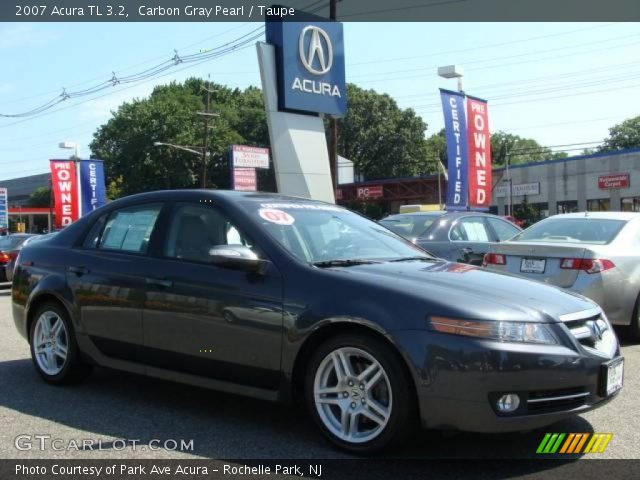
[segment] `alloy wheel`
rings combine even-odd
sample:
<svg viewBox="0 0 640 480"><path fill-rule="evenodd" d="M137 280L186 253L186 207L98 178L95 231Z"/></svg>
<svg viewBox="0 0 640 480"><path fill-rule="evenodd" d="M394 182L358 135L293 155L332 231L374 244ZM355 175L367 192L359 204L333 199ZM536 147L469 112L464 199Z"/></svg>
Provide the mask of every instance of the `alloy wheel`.
<svg viewBox="0 0 640 480"><path fill-rule="evenodd" d="M45 311L39 316L35 327L33 339L33 349L38 366L44 373L50 376L58 375L63 369L67 361L69 340L67 330L62 318L56 313L52 311Z"/></svg>
<svg viewBox="0 0 640 480"><path fill-rule="evenodd" d="M315 406L322 423L333 435L348 443L363 443L373 440L383 432L391 415L393 404L392 390L388 376L383 367L372 355L361 349L350 347L342 347L331 352L321 362L316 372L313 389Z"/></svg>

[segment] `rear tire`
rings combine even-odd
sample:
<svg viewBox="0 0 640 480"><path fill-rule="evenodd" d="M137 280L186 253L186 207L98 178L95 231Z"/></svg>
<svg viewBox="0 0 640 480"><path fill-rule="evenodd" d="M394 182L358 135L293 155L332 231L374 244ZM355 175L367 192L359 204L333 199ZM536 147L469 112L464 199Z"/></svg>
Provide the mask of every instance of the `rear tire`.
<svg viewBox="0 0 640 480"><path fill-rule="evenodd" d="M417 416L411 378L395 352L385 343L371 336L354 334L343 334L330 339L318 347L311 357L305 377L305 399L309 412L325 436L337 446L352 453L369 454L402 444L412 430Z"/></svg>
<svg viewBox="0 0 640 480"><path fill-rule="evenodd" d="M40 306L36 312L30 328L30 347L32 360L37 371L46 382L57 385L75 383L84 379L91 372L91 366L82 362L77 345L74 331L67 312L62 306L54 302L49 302Z"/></svg>

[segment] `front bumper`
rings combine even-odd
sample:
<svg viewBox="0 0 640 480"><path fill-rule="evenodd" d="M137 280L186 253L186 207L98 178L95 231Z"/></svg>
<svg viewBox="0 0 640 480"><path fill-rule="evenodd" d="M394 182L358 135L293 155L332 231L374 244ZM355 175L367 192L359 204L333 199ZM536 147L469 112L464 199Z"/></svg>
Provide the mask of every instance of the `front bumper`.
<svg viewBox="0 0 640 480"><path fill-rule="evenodd" d="M422 424L426 428L483 432L501 432L520 431L540 428L567 417L580 414L603 405L618 394L607 397L601 393L602 367L609 359L590 353L568 339L566 345L547 346L504 343L425 331L406 331L392 334L390 339L400 348L409 364L415 382ZM498 397L507 393L517 393L520 398L520 407L512 414L499 414L494 406Z"/></svg>

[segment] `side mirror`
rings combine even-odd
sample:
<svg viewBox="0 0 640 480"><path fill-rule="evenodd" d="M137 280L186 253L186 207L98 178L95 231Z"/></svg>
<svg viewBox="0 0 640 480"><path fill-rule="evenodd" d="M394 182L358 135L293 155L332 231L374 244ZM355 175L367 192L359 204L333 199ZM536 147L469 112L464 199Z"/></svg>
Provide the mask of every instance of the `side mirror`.
<svg viewBox="0 0 640 480"><path fill-rule="evenodd" d="M212 247L209 251L209 258L211 263L218 266L232 269L249 271L263 273L267 263L267 261L259 259L257 255L250 249L241 245L219 245Z"/></svg>

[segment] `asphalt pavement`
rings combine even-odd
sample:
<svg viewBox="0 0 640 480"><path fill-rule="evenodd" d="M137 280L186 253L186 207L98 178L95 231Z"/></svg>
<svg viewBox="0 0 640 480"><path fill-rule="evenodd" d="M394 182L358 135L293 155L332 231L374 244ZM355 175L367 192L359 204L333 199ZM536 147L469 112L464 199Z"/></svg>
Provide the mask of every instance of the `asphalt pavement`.
<svg viewBox="0 0 640 480"><path fill-rule="evenodd" d="M4 291L0 293L0 458L25 459L127 459L220 458L229 459L326 459L351 457L332 447L319 433L302 409L202 389L99 368L83 383L72 387L49 386L41 380L32 366L27 343L16 332L11 315L9 293ZM505 459L540 458L535 451L545 432L583 432L614 433L604 453L597 455L585 455L581 458L640 459L640 345L626 344L621 348L625 359L625 386L618 398L598 410L553 425L542 430L521 433L488 435L464 433L420 432L401 450L388 454L388 458L435 459L448 458ZM92 448L82 447L82 441L92 441ZM179 451L181 441L186 451ZM51 448L53 440L58 449Z"/></svg>

